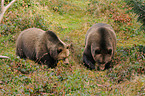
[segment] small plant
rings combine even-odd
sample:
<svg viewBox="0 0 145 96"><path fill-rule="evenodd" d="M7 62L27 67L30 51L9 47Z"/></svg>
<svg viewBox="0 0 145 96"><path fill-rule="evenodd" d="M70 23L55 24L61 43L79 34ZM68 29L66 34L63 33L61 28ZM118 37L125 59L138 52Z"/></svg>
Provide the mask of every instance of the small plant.
<svg viewBox="0 0 145 96"><path fill-rule="evenodd" d="M123 58L119 60L122 60L114 63L117 64L117 67L113 68L109 70L108 71L108 77L110 77L110 79L118 83L122 82L126 80L130 80L133 76L134 75L145 74L145 66L143 61L145 60L144 57L145 59L145 54L143 52L143 45L137 45L139 46L135 46L131 48L122 48L124 49L120 48L116 48L118 49L117 52L118 53L121 55L118 55ZM118 56L116 57L117 59L118 57Z"/></svg>
<svg viewBox="0 0 145 96"><path fill-rule="evenodd" d="M118 12L113 12L115 13L112 18L113 20L114 18L114 22L121 23L128 23L128 25L132 24L130 23L129 23L132 19L133 18L129 17L129 15L122 13L121 14ZM112 14L113 14L113 13L112 12Z"/></svg>

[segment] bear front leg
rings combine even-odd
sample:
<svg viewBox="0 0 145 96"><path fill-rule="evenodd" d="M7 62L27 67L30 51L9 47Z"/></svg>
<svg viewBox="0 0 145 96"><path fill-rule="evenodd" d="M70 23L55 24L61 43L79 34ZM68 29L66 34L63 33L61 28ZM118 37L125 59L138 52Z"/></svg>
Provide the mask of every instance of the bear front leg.
<svg viewBox="0 0 145 96"><path fill-rule="evenodd" d="M84 54L83 57L83 61L85 66L89 67L91 70L94 69L95 69L95 65L89 60L89 56L88 58L87 55Z"/></svg>
<svg viewBox="0 0 145 96"><path fill-rule="evenodd" d="M36 54L37 62L41 64L45 64L49 67L47 68L53 68L57 66L57 61L52 58L49 53L42 53L44 54L40 53L38 53Z"/></svg>

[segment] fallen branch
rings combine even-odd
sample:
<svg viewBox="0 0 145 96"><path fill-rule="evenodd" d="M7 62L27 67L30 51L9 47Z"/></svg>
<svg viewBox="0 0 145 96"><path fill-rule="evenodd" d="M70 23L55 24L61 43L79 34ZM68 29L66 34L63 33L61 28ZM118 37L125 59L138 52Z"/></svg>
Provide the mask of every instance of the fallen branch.
<svg viewBox="0 0 145 96"><path fill-rule="evenodd" d="M7 6L4 6L4 0L1 0L1 6L0 19L0 24L3 18L3 16L5 12L16 0L11 1Z"/></svg>
<svg viewBox="0 0 145 96"><path fill-rule="evenodd" d="M10 57L5 56L1 56L0 54L0 59L8 59Z"/></svg>

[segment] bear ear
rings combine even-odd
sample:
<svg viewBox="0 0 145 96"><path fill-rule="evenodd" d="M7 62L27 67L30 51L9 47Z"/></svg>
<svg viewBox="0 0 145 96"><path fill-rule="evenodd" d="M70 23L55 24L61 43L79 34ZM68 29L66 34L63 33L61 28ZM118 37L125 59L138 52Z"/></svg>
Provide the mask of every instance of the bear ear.
<svg viewBox="0 0 145 96"><path fill-rule="evenodd" d="M101 51L99 47L96 47L95 50L95 54L101 54Z"/></svg>
<svg viewBox="0 0 145 96"><path fill-rule="evenodd" d="M70 45L69 43L66 47L66 49L69 49L73 47L73 46L72 42Z"/></svg>
<svg viewBox="0 0 145 96"><path fill-rule="evenodd" d="M107 49L107 53L111 55L112 53L112 48L110 47L108 48Z"/></svg>
<svg viewBox="0 0 145 96"><path fill-rule="evenodd" d="M61 53L63 49L61 47L57 49L57 54Z"/></svg>
<svg viewBox="0 0 145 96"><path fill-rule="evenodd" d="M101 50L100 49L96 49L95 52L95 54L101 54Z"/></svg>
<svg viewBox="0 0 145 96"><path fill-rule="evenodd" d="M67 44L66 49L70 49L70 45L68 45Z"/></svg>

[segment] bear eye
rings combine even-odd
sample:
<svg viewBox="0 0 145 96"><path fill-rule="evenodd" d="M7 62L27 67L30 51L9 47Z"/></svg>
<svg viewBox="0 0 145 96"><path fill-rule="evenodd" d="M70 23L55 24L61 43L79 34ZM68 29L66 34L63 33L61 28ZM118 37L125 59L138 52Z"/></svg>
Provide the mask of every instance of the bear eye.
<svg viewBox="0 0 145 96"><path fill-rule="evenodd" d="M57 51L58 53L62 52L62 49L58 49Z"/></svg>
<svg viewBox="0 0 145 96"><path fill-rule="evenodd" d="M96 51L95 49L95 54L100 54L101 52L98 48Z"/></svg>
<svg viewBox="0 0 145 96"><path fill-rule="evenodd" d="M67 46L66 49L69 49L69 46Z"/></svg>
<svg viewBox="0 0 145 96"><path fill-rule="evenodd" d="M109 53L111 56L112 52L112 49L109 49L108 51L108 55Z"/></svg>

